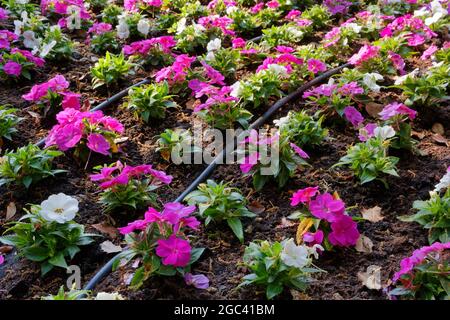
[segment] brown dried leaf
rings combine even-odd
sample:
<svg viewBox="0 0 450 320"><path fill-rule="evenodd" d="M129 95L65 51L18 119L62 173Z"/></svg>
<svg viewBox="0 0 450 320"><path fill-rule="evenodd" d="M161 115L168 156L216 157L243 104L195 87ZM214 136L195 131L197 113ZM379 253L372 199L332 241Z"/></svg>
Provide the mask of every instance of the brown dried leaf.
<svg viewBox="0 0 450 320"><path fill-rule="evenodd" d="M102 233L107 234L110 238L115 239L118 235L118 230L114 227L105 222L102 223L91 225L92 227Z"/></svg>
<svg viewBox="0 0 450 320"><path fill-rule="evenodd" d="M371 265L367 268L367 272L358 272L357 276L360 281L361 281L363 285L372 290L379 290L382 288L381 283L381 267L376 265Z"/></svg>
<svg viewBox="0 0 450 320"><path fill-rule="evenodd" d="M371 102L372 103L367 103L365 106L365 108L368 114L374 118L378 118L380 116L377 114L383 110L383 106L384 105Z"/></svg>
<svg viewBox="0 0 450 320"><path fill-rule="evenodd" d="M360 235L359 239L357 241L355 248L358 252L369 253L370 253L374 250L372 250L373 246L373 243L370 238L367 237L363 235Z"/></svg>
<svg viewBox="0 0 450 320"><path fill-rule="evenodd" d="M416 137L421 140L425 138L424 137L426 136L426 133L422 131L423 132L419 132L412 130L411 133L411 135Z"/></svg>
<svg viewBox="0 0 450 320"><path fill-rule="evenodd" d="M434 125L433 123L432 130L433 132L439 134L439 135L443 135L445 134L445 130L443 125L440 123L435 123Z"/></svg>
<svg viewBox="0 0 450 320"><path fill-rule="evenodd" d="M0 254L5 254L10 252L14 249L12 248L14 247L6 245L4 246L0 246Z"/></svg>
<svg viewBox="0 0 450 320"><path fill-rule="evenodd" d="M361 213L363 218L364 219L374 223L380 221L384 219L384 218L381 214L381 207L377 206L367 209L363 209Z"/></svg>
<svg viewBox="0 0 450 320"><path fill-rule="evenodd" d="M284 217L281 219L281 223L274 228L278 229L282 229L292 227L296 224L294 222L290 221Z"/></svg>
<svg viewBox="0 0 450 320"><path fill-rule="evenodd" d="M13 218L17 211L17 210L16 206L14 202L10 202L7 207L6 212L6 220L9 220Z"/></svg>
<svg viewBox="0 0 450 320"><path fill-rule="evenodd" d="M439 134L433 134L432 137L435 142L449 146L450 146L447 139L441 135Z"/></svg>

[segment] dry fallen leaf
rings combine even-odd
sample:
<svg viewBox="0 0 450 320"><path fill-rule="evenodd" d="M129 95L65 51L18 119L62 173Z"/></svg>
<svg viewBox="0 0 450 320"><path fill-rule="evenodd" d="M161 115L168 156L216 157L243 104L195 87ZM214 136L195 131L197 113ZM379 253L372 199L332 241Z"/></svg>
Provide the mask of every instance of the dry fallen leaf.
<svg viewBox="0 0 450 320"><path fill-rule="evenodd" d="M433 132L438 134L443 135L445 134L445 130L443 125L440 123L435 123L434 125L433 123L432 130Z"/></svg>
<svg viewBox="0 0 450 320"><path fill-rule="evenodd" d="M297 229L296 236L296 243L300 245L303 241L303 235L307 232L308 232L311 227L313 226L314 222L312 218L304 218L299 224Z"/></svg>
<svg viewBox="0 0 450 320"><path fill-rule="evenodd" d="M377 206L367 209L363 209L361 213L363 218L364 219L374 223L380 221L384 219L384 218L381 214L381 207Z"/></svg>
<svg viewBox="0 0 450 320"><path fill-rule="evenodd" d="M363 235L360 235L359 239L357 241L355 248L358 252L369 253L370 253L374 250L372 250L373 246L373 243L370 238L367 237Z"/></svg>
<svg viewBox="0 0 450 320"><path fill-rule="evenodd" d="M371 265L368 267L366 272L358 272L358 278L362 283L365 286L370 289L375 290L379 290L382 288L381 283L381 267L376 265Z"/></svg>
<svg viewBox="0 0 450 320"><path fill-rule="evenodd" d="M7 207L6 212L6 220L9 220L13 218L17 211L16 206L14 202L10 202Z"/></svg>
<svg viewBox="0 0 450 320"><path fill-rule="evenodd" d="M266 208L257 201L252 201L247 207L249 210L256 214L261 214L265 209Z"/></svg>
<svg viewBox="0 0 450 320"><path fill-rule="evenodd" d="M117 237L118 233L117 229L110 225L104 222L105 223L102 223L91 225L93 228L101 232L102 233L107 234L110 238L114 238L113 239Z"/></svg>
<svg viewBox="0 0 450 320"><path fill-rule="evenodd" d="M449 146L450 146L448 140L446 138L439 134L434 134L433 133L432 138L435 142Z"/></svg>
<svg viewBox="0 0 450 320"><path fill-rule="evenodd" d="M107 240L100 244L101 250L107 253L112 253L121 252L122 250L122 248L120 246L114 245L111 241Z"/></svg>
<svg viewBox="0 0 450 320"><path fill-rule="evenodd" d="M281 219L281 223L274 228L279 229L288 228L294 226L295 224L294 222L290 221L284 217Z"/></svg>
<svg viewBox="0 0 450 320"><path fill-rule="evenodd" d="M294 289L290 289L290 292L292 296L293 300L312 300L312 298L306 294L302 292L298 291Z"/></svg>
<svg viewBox="0 0 450 320"><path fill-rule="evenodd" d="M422 131L423 132L419 132L412 130L411 133L411 135L416 137L421 140L426 136L426 132Z"/></svg>
<svg viewBox="0 0 450 320"><path fill-rule="evenodd" d="M367 103L365 106L365 108L368 114L374 118L378 118L380 116L377 114L383 110L383 106L384 105L375 103L371 102L373 103Z"/></svg>

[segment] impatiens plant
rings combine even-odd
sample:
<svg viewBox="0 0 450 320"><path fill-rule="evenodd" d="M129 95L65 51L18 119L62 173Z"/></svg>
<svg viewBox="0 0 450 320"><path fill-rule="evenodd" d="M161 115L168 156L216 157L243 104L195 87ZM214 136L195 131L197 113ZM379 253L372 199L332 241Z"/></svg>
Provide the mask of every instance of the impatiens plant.
<svg viewBox="0 0 450 320"><path fill-rule="evenodd" d="M259 192L270 179L274 179L280 188L284 186L290 177L294 175L298 167L303 165L308 165L304 159L309 158L308 154L295 144L289 141L288 137L277 132L273 133L273 136L259 137L255 130L251 130L249 137L242 142L242 144L248 143L248 151L238 148L238 154L246 153L240 165L241 171L247 176L251 176L253 181L253 186Z"/></svg>
<svg viewBox="0 0 450 320"><path fill-rule="evenodd" d="M201 152L201 149L197 146L193 144L192 133L188 130L175 130L167 129L159 135L157 142L158 146L157 151L160 153L164 160L169 161L172 156L172 161L175 158L181 159L187 157L190 159L195 152Z"/></svg>
<svg viewBox="0 0 450 320"><path fill-rule="evenodd" d="M3 143L2 138L7 138L5 139L11 140L13 135L18 131L15 127L22 119L16 115L17 109L11 107L6 105L2 105L4 106L0 106L0 147Z"/></svg>
<svg viewBox="0 0 450 320"><path fill-rule="evenodd" d="M450 242L442 243L436 242L429 246L425 246L419 249L415 250L411 256L403 259L400 263L401 269L395 273L392 279L392 284L387 292L390 298L394 299L398 298L403 299L428 300L448 300L450 293L449 285L450 281L450 266L448 257L450 246Z"/></svg>
<svg viewBox="0 0 450 320"><path fill-rule="evenodd" d="M305 291L312 280L311 273L322 271L313 265L313 256L317 258L317 250L321 249L320 245L310 247L303 245L296 245L293 239L288 239L281 242L272 242L266 241L252 242L246 247L243 259L244 265L249 269L251 273L245 276L240 286L255 285L265 287L266 297L271 299L282 293L285 287L301 291Z"/></svg>
<svg viewBox="0 0 450 320"><path fill-rule="evenodd" d="M385 124L390 125L396 130L396 134L397 138L392 142L391 146L394 148L411 150L416 142L416 141L411 138L411 125L407 122L408 118L411 121L416 117L417 113L415 110L409 108L403 104L394 102L385 106L379 114L381 119L385 121Z"/></svg>
<svg viewBox="0 0 450 320"><path fill-rule="evenodd" d="M141 118L144 122L148 123L152 119L165 119L166 109L177 106L177 105L172 99L173 95L169 95L169 86L167 82L161 82L147 85L134 87L129 90L128 97L127 108L133 111L137 117Z"/></svg>
<svg viewBox="0 0 450 320"><path fill-rule="evenodd" d="M0 186L14 184L28 188L33 184L47 177L53 176L66 171L57 169L52 169L52 163L55 158L62 155L63 153L54 150L46 149L41 149L33 144L29 144L14 151L7 152L0 160Z"/></svg>
<svg viewBox="0 0 450 320"><path fill-rule="evenodd" d="M357 227L357 223L346 213L345 203L339 198L337 194L332 195L329 193L320 194L318 187L308 187L295 192L291 199L291 205L296 206L301 202L305 207L306 211L301 211L293 213L289 218L298 218L300 221L297 232L297 243L306 243L309 245L321 245L327 250L331 250L335 247L346 247L355 246L360 234Z"/></svg>
<svg viewBox="0 0 450 320"><path fill-rule="evenodd" d="M301 147L321 144L324 139L328 136L328 130L321 126L325 116L321 116L319 112L311 116L306 111L294 112L290 111L287 116L273 122L279 127L281 134L286 136L297 145Z"/></svg>
<svg viewBox="0 0 450 320"><path fill-rule="evenodd" d="M41 274L45 275L55 267L66 268L68 267L66 259L72 259L80 250L79 246L88 245L93 241L92 235L84 233L84 226L73 221L78 211L78 201L74 198L60 193L51 196L39 205L33 205L21 219L10 223L5 236L0 237L0 240L3 244L15 246L19 255L27 259L41 264Z"/></svg>
<svg viewBox="0 0 450 320"><path fill-rule="evenodd" d="M123 165L119 160L118 162L99 168L98 166L99 173L90 176L91 181L98 182L102 192L100 195L100 203L104 205L107 212L112 211L132 209L141 209L150 205L157 206L157 196L154 191L165 184L169 184L172 180L172 176L166 175L164 172L153 169L151 165L143 165L135 166Z"/></svg>
<svg viewBox="0 0 450 320"><path fill-rule="evenodd" d="M41 49L41 57L44 57L48 60L59 60L68 59L72 56L73 50L74 45L68 36L64 34L59 26L52 26L45 31L44 36L42 40L43 45Z"/></svg>
<svg viewBox="0 0 450 320"><path fill-rule="evenodd" d="M413 203L413 208L418 212L412 215L399 217L400 220L408 222L416 222L423 226L423 228L428 229L428 239L430 244L436 241L445 242L449 242L450 238L450 167L445 175L434 191L430 192L430 198L424 201L418 200ZM442 189L447 189L441 197L439 192Z"/></svg>
<svg viewBox="0 0 450 320"><path fill-rule="evenodd" d="M128 75L132 73L132 65L129 59L128 61L123 54L114 55L109 52L107 52L104 58L100 58L96 63L91 69L93 87L96 88L105 85L108 87L116 83L120 80L124 78Z"/></svg>
<svg viewBox="0 0 450 320"><path fill-rule="evenodd" d="M185 197L185 201L190 205L197 205L199 210L199 215L204 218L206 227L211 222L220 222L225 220L228 225L239 240L242 242L244 241L244 233L242 223L240 219L244 217L253 217L257 216L246 208L247 201L245 197L241 194L237 188L230 187L228 183L221 182L217 183L212 180L209 180L205 183L203 183L198 186L198 190L192 192Z"/></svg>
<svg viewBox="0 0 450 320"><path fill-rule="evenodd" d="M113 53L117 52L120 46L117 40L115 31L112 30L112 25L108 23L102 22L95 22L92 26L88 31L89 35L87 41L90 45L93 51L97 53L102 53L109 52Z"/></svg>
<svg viewBox="0 0 450 320"><path fill-rule="evenodd" d="M40 68L43 67L45 62L43 58L35 57L30 51L14 48L10 50L12 51L0 55L0 78L12 78L17 80L21 76L27 79L31 79L31 71L36 68ZM3 43L2 38L2 33L0 29L0 51L2 48Z"/></svg>
<svg viewBox="0 0 450 320"><path fill-rule="evenodd" d="M61 105L63 109L71 108L76 110L80 109L80 94L74 93L68 90L70 83L61 75L57 75L45 83L34 85L29 92L21 97L27 101L36 103L43 108L46 115L49 112L55 113L59 109Z"/></svg>
<svg viewBox="0 0 450 320"><path fill-rule="evenodd" d="M176 56L174 63L171 66L163 68L155 74L155 78L156 82L167 81L171 88L171 92L177 93L182 90L183 90L187 80L191 72L191 65L196 59L195 57L191 57L187 55L184 54Z"/></svg>
<svg viewBox="0 0 450 320"><path fill-rule="evenodd" d="M200 288L206 288L205 281L200 281L188 275L190 273L191 265L199 259L204 250L203 248L192 248L190 238L187 234L188 229L196 231L200 223L196 218L190 215L195 211L195 206L185 206L176 202L171 203L166 203L162 212L159 212L153 208L149 208L145 215L144 219L134 221L130 223L125 227L119 229L122 234L126 235L125 240L130 248L121 252L113 267L115 269L121 264L133 261L133 264L137 266L130 283L133 288L139 288L145 281L153 276L161 275L164 276L174 276L178 274L185 277L185 281L189 284L196 285Z"/></svg>
<svg viewBox="0 0 450 320"><path fill-rule="evenodd" d="M101 111L89 112L83 112L70 108L58 113L56 117L58 122L51 130L48 135L45 142L46 147L56 145L60 151L66 151L75 147L75 156L85 160L90 152L95 152L104 155L109 155L118 151L118 147L115 141L124 131L123 125L117 120L108 116L104 116Z"/></svg>
<svg viewBox="0 0 450 320"><path fill-rule="evenodd" d="M173 62L173 59L171 50L176 44L176 42L172 36L162 36L158 37L134 42L129 45L124 46L123 51L125 55L134 57L140 61L145 64L148 63L154 66L162 64L166 65Z"/></svg>
<svg viewBox="0 0 450 320"><path fill-rule="evenodd" d="M395 137L395 132L393 128L389 126L384 127L378 127L374 129L374 136L362 143L358 143L347 150L347 155L341 158L335 166L348 165L352 169L354 173L360 180L361 184L367 183L374 180L379 180L388 188L387 182L379 175L386 174L397 176L396 165L399 160L398 157L388 156L388 148L391 141L390 138Z"/></svg>
<svg viewBox="0 0 450 320"><path fill-rule="evenodd" d="M220 39L215 39L208 43L207 47L208 53L203 57L204 61L217 70L227 78L233 80L241 62L241 55L239 50L232 48L222 48L221 45Z"/></svg>

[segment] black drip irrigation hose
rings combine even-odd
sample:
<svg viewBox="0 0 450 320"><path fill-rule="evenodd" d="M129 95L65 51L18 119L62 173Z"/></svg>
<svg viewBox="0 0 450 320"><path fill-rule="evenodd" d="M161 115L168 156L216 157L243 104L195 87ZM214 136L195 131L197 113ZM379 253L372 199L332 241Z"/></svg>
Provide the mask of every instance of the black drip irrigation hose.
<svg viewBox="0 0 450 320"><path fill-rule="evenodd" d="M95 107L88 111L92 112L101 110L116 102L126 96L131 88L145 84L151 83L150 79L147 78L137 83L132 85L125 89L112 96ZM42 147L45 143L46 138L42 138L42 139L38 141L35 145L39 147Z"/></svg>
<svg viewBox="0 0 450 320"><path fill-rule="evenodd" d="M298 98L307 90L341 71L344 68L351 66L347 63L330 70L324 73L298 88L298 89L275 103L261 116L249 126L248 130L257 128L267 122L267 121L275 112L288 103ZM202 172L173 202L182 202L184 198L202 182L210 176L221 161L222 161L226 151L232 149L231 151L235 149L235 144L239 137L234 141L226 146ZM119 256L119 253L112 258L95 274L84 288L84 290L93 290L97 284L112 271L112 267L114 263Z"/></svg>

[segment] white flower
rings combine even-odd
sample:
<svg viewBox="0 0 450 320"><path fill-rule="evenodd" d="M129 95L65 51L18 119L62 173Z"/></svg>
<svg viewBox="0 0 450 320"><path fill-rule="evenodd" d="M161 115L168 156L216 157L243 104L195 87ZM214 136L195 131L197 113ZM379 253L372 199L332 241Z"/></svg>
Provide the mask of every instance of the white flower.
<svg viewBox="0 0 450 320"><path fill-rule="evenodd" d="M448 188L450 187L450 166L449 169L445 175L443 176L438 184L436 184L434 191L437 192L438 192L443 189Z"/></svg>
<svg viewBox="0 0 450 320"><path fill-rule="evenodd" d="M303 37L304 33L305 32L301 31L294 27L290 27L287 29L287 33L288 31L295 39L299 39L299 38Z"/></svg>
<svg viewBox="0 0 450 320"><path fill-rule="evenodd" d="M387 139L395 136L395 130L390 126L384 126L382 127L378 127L374 129L374 136L375 136L382 139L382 140L386 140Z"/></svg>
<svg viewBox="0 0 450 320"><path fill-rule="evenodd" d="M207 50L208 52L218 50L221 48L221 39L217 38L216 38L212 40L207 44Z"/></svg>
<svg viewBox="0 0 450 320"><path fill-rule="evenodd" d="M194 23L193 25L194 29L194 33L196 36L200 36L206 29L202 25Z"/></svg>
<svg viewBox="0 0 450 320"><path fill-rule="evenodd" d="M22 32L22 28L24 25L24 23L20 20L14 20L14 23L13 21L15 28L14 33L19 36L20 36Z"/></svg>
<svg viewBox="0 0 450 320"><path fill-rule="evenodd" d="M350 29L354 32L358 34L359 34L362 29L363 28L355 23L350 23L345 26Z"/></svg>
<svg viewBox="0 0 450 320"><path fill-rule="evenodd" d="M150 24L148 19L142 19L138 22L137 29L138 31L145 36L147 36L149 32L150 28Z"/></svg>
<svg viewBox="0 0 450 320"><path fill-rule="evenodd" d="M242 93L242 86L240 81L238 81L231 85L232 91L230 92L230 96L235 97L240 97L240 96Z"/></svg>
<svg viewBox="0 0 450 320"><path fill-rule="evenodd" d="M18 4L23 4L21 5L26 4L30 1L28 0L16 0L15 2Z"/></svg>
<svg viewBox="0 0 450 320"><path fill-rule="evenodd" d="M267 67L266 71L269 72L270 72L281 77L288 77L288 75L289 75L287 70L284 66L276 64L269 64Z"/></svg>
<svg viewBox="0 0 450 320"><path fill-rule="evenodd" d="M208 62L214 62L215 60L215 53L213 51L209 51L205 57L205 60Z"/></svg>
<svg viewBox="0 0 450 320"><path fill-rule="evenodd" d="M66 19L67 28L70 30L81 29L81 18L80 11L81 11L79 7L74 5L70 5L69 7L68 5L66 12L69 16Z"/></svg>
<svg viewBox="0 0 450 320"><path fill-rule="evenodd" d="M24 42L23 40L23 42L25 47L31 49L33 49L39 46L40 44L40 43L39 39L36 39L34 31L28 30L23 33Z"/></svg>
<svg viewBox="0 0 450 320"><path fill-rule="evenodd" d="M69 221L73 220L75 216L79 209L78 206L78 200L72 197L68 196L63 193L51 195L47 200L42 201L41 206L40 215L46 220L51 222L55 221L62 224Z"/></svg>
<svg viewBox="0 0 450 320"><path fill-rule="evenodd" d="M371 90L375 92L379 92L381 87L376 83L377 81L385 79L383 77L383 76L377 73L366 73L363 77L363 83Z"/></svg>
<svg viewBox="0 0 450 320"><path fill-rule="evenodd" d="M96 294L95 300L125 300L122 295L118 294L120 293L113 292L115 293L100 292Z"/></svg>
<svg viewBox="0 0 450 320"><path fill-rule="evenodd" d="M276 119L273 121L274 125L280 128L280 129L289 122L290 117L291 113L290 112L287 116L277 119Z"/></svg>
<svg viewBox="0 0 450 320"><path fill-rule="evenodd" d="M309 251L309 254L314 256L315 259L317 259L319 258L319 254L325 250L322 246L318 244L315 244L311 247L307 247Z"/></svg>
<svg viewBox="0 0 450 320"><path fill-rule="evenodd" d="M187 22L186 18L183 18L178 22L177 27L176 33L179 34L181 34L186 28L186 22Z"/></svg>
<svg viewBox="0 0 450 320"><path fill-rule="evenodd" d="M403 83L408 77L414 78L419 72L419 69L417 68L410 73L402 76L399 76L395 77L395 85L399 85Z"/></svg>
<svg viewBox="0 0 450 320"><path fill-rule="evenodd" d="M292 238L284 243L284 247L281 256L281 260L288 266L299 268L305 267L309 262L309 249L304 246L297 246Z"/></svg>
<svg viewBox="0 0 450 320"><path fill-rule="evenodd" d="M119 20L119 23L116 28L117 30L117 36L121 39L126 39L130 36L130 32L129 27L125 20L124 19L120 19L122 20Z"/></svg>
<svg viewBox="0 0 450 320"><path fill-rule="evenodd" d="M229 15L237 11L238 11L238 7L234 6L229 6L231 7L227 7L226 10L227 15Z"/></svg>

